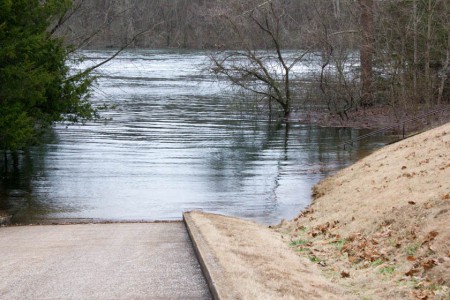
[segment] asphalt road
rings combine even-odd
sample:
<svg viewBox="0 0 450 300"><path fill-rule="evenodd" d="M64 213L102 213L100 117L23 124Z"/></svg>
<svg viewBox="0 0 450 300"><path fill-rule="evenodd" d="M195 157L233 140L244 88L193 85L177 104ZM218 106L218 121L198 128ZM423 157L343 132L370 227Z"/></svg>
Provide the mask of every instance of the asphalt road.
<svg viewBox="0 0 450 300"><path fill-rule="evenodd" d="M9 227L0 228L0 299L212 299L185 228L182 222L171 223L101 224Z"/></svg>

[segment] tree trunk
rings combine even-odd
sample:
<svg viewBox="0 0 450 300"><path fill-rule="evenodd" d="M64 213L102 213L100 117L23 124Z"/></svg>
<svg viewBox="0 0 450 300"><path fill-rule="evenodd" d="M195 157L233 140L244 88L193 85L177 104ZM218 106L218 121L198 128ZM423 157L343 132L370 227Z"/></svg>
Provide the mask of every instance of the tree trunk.
<svg viewBox="0 0 450 300"><path fill-rule="evenodd" d="M363 107L373 106L373 61L374 43L373 24L374 20L373 9L373 0L358 0L361 11L362 42L360 48L361 77L361 103Z"/></svg>
<svg viewBox="0 0 450 300"><path fill-rule="evenodd" d="M13 165L14 170L17 170L19 165L19 155L17 151L12 151L11 154Z"/></svg>
<svg viewBox="0 0 450 300"><path fill-rule="evenodd" d="M286 99L284 111L284 117L285 119L289 118L290 113L291 109L291 99L290 84L289 69L287 68L285 68L285 95Z"/></svg>
<svg viewBox="0 0 450 300"><path fill-rule="evenodd" d="M8 170L8 154L6 150L4 150L4 168L6 174Z"/></svg>
<svg viewBox="0 0 450 300"><path fill-rule="evenodd" d="M414 40L413 41L414 45L412 46L414 47L413 52L413 82L413 89L414 95L417 95L417 80L418 54L418 23L417 4L417 0L413 0L413 31L414 29L413 36Z"/></svg>
<svg viewBox="0 0 450 300"><path fill-rule="evenodd" d="M425 93L425 97L426 107L430 107L431 103L432 93L431 70L430 66L431 62L431 50L432 18L432 1L428 0L427 17L427 27L426 40L425 63L425 87L426 85Z"/></svg>
<svg viewBox="0 0 450 300"><path fill-rule="evenodd" d="M288 120L291 112L290 105L290 104L288 101L284 107L284 119L287 120Z"/></svg>
<svg viewBox="0 0 450 300"><path fill-rule="evenodd" d="M450 61L450 32L448 32L447 41L446 57L445 62L442 69L442 76L439 88L438 94L437 105L441 105L443 97L444 92L445 84L448 78L448 72Z"/></svg>
<svg viewBox="0 0 450 300"><path fill-rule="evenodd" d="M335 0L333 1L334 7L334 14L336 19L340 17L341 12L340 5L340 0Z"/></svg>

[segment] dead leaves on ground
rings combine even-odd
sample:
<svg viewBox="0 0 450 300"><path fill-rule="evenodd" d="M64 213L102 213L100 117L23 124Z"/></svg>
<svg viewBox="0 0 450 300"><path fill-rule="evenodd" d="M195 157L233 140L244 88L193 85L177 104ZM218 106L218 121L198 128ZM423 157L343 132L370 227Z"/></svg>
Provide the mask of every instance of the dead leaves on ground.
<svg viewBox="0 0 450 300"><path fill-rule="evenodd" d="M430 298L428 297L435 296L433 295L435 294L428 290L416 290L411 293L413 297L418 298L416 299L426 300Z"/></svg>
<svg viewBox="0 0 450 300"><path fill-rule="evenodd" d="M302 218L304 218L309 215L313 213L314 213L314 209L310 207L308 208L303 211L295 218L294 219L295 222L299 221Z"/></svg>
<svg viewBox="0 0 450 300"><path fill-rule="evenodd" d="M420 273L421 270L417 268L414 268L410 269L407 273L406 271L405 275L410 277L414 276L419 273Z"/></svg>
<svg viewBox="0 0 450 300"><path fill-rule="evenodd" d="M350 273L346 271L342 271L341 273L341 277L344 278L349 278L350 277Z"/></svg>
<svg viewBox="0 0 450 300"><path fill-rule="evenodd" d="M331 232L334 228L335 230L340 222L336 220L337 221L329 222L328 222L324 224L316 226L310 231L310 235L313 237L315 237L319 235L327 235L330 237L337 237Z"/></svg>
<svg viewBox="0 0 450 300"><path fill-rule="evenodd" d="M411 294L412 298L425 300L428 299L448 299L448 288L445 287L439 284L434 283L429 280L423 280L415 283L415 290L411 291Z"/></svg>
<svg viewBox="0 0 450 300"><path fill-rule="evenodd" d="M361 261L373 262L379 260L384 261L388 261L388 253L380 244L382 238L387 238L391 236L391 232L387 231L382 234L379 234L373 237L368 237L364 236L360 233L355 234L349 237L346 242L340 250L342 254L347 254L349 261L353 263L363 262Z"/></svg>
<svg viewBox="0 0 450 300"><path fill-rule="evenodd" d="M340 250L341 254L346 254L350 263L357 264L363 262L366 267L372 265L374 266L391 261L395 261L395 257L402 257L401 253L408 252L408 248L415 253L408 254L404 259L413 264L411 269L404 274L409 277L416 276L425 276L425 273L439 264L439 260L430 257L434 252L431 246L432 241L440 234L436 231L431 231L419 241L414 229L410 231L409 239L398 240L393 231L389 229L386 229L381 232L376 233L370 236L366 236L361 233L354 234L347 238L344 244ZM422 255L419 255L419 249L422 249ZM411 244L416 246L411 248Z"/></svg>
<svg viewBox="0 0 450 300"><path fill-rule="evenodd" d="M347 257L348 261L357 268L372 268L383 274L383 270L392 267L393 271L388 274L396 280L415 282L427 282L431 280L430 274L434 274L432 270L444 263L444 259L450 258L450 253L446 251L443 257L437 257L434 242L439 235L438 229L423 233L420 224L411 224L405 228L398 230L395 219L386 219L378 226L378 231L368 235L362 232L355 233L345 238L340 236L338 229L346 224L336 220L315 226L311 228L299 227L296 233L303 237L309 243L296 247L297 251L309 257L316 257L316 252L320 256L327 255ZM433 299L434 291L424 285L415 287L413 298L422 299ZM336 269L337 275L344 279L350 277L350 270ZM413 207L418 207L418 202L411 200L407 203ZM439 283L432 281L435 285Z"/></svg>
<svg viewBox="0 0 450 300"><path fill-rule="evenodd" d="M426 236L424 239L424 242L423 240L422 245L428 244L435 239L435 238L438 234L438 232L436 231L430 231Z"/></svg>
<svg viewBox="0 0 450 300"><path fill-rule="evenodd" d="M411 269L405 273L405 275L410 277L415 276L422 272L425 272L429 270L438 265L438 260L434 259L417 258L416 261Z"/></svg>
<svg viewBox="0 0 450 300"><path fill-rule="evenodd" d="M443 167L442 167L438 169L442 171L445 170L446 168L450 168L450 163L449 163Z"/></svg>
<svg viewBox="0 0 450 300"><path fill-rule="evenodd" d="M431 259L424 261L421 265L425 271L428 271L429 270L438 264L436 259Z"/></svg>

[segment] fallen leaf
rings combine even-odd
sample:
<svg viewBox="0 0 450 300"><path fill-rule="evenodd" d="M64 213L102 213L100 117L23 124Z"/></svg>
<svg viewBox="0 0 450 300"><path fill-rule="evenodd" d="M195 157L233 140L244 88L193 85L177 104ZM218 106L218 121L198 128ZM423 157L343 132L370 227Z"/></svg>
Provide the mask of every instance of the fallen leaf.
<svg viewBox="0 0 450 300"><path fill-rule="evenodd" d="M413 256L407 256L407 260L410 261L414 261L417 259Z"/></svg>
<svg viewBox="0 0 450 300"><path fill-rule="evenodd" d="M425 159L425 160L419 162L419 165L426 164L424 163L429 163L430 160L429 159Z"/></svg>
<svg viewBox="0 0 450 300"><path fill-rule="evenodd" d="M344 278L349 278L350 277L350 273L346 271L342 271L341 273L341 277Z"/></svg>
<svg viewBox="0 0 450 300"><path fill-rule="evenodd" d="M423 243L422 244L422 245L430 242L438 235L438 232L436 231L433 231L429 232L425 238Z"/></svg>
<svg viewBox="0 0 450 300"><path fill-rule="evenodd" d="M431 292L426 290L419 290L417 291L413 291L412 293L417 299L426 300L427 300L430 295Z"/></svg>
<svg viewBox="0 0 450 300"><path fill-rule="evenodd" d="M415 155L415 152L410 153L407 157L406 155L406 159L411 159L409 158L415 157L416 153Z"/></svg>
<svg viewBox="0 0 450 300"><path fill-rule="evenodd" d="M422 264L422 266L424 269L426 271L432 268L437 265L437 262L433 259L431 259L427 261Z"/></svg>
<svg viewBox="0 0 450 300"><path fill-rule="evenodd" d="M411 269L407 272L404 274L407 276L413 276L415 274L420 272L420 270L418 269L413 269L415 268Z"/></svg>

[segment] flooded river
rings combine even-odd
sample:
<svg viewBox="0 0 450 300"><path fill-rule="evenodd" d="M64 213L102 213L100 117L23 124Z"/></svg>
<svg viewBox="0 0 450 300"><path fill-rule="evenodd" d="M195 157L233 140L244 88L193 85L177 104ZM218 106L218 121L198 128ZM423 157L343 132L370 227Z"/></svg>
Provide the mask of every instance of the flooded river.
<svg viewBox="0 0 450 300"><path fill-rule="evenodd" d="M20 168L1 179L0 208L12 214L15 222L39 222L43 220L173 220L180 219L183 211L196 209L246 218L268 224L293 217L310 203L312 186L327 175L353 162L383 144L383 137L375 137L351 149L337 148L338 144L360 134L357 130L322 128L293 123L287 129L285 124L270 123L267 119L250 117L248 113L237 113L235 101L238 95L218 84L212 76L201 71L205 66L206 52L141 50L125 52L99 70L100 74L92 99L96 105L107 105L116 107L102 113L103 120L75 126L56 125L44 144L21 155ZM87 51L85 64L99 61L112 53L107 51Z"/></svg>

